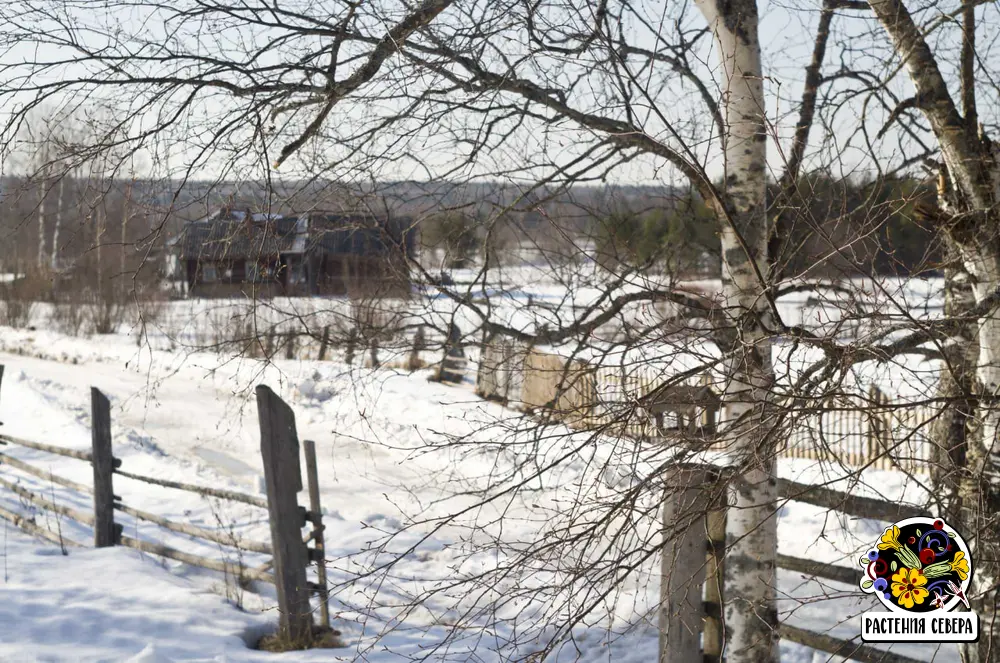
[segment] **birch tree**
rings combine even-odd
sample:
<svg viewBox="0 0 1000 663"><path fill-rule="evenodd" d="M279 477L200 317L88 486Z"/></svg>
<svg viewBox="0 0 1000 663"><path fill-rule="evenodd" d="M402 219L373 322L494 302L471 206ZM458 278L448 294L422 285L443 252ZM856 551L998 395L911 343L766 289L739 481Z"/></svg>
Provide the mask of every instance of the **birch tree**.
<svg viewBox="0 0 1000 663"><path fill-rule="evenodd" d="M701 0L697 3L715 37L721 69L725 162L723 173L725 204L719 199L723 297L730 337L723 349L729 357L723 394L726 409L723 420L735 428L732 444L742 466L735 481L735 495L727 535L731 540L727 556L728 569L726 623L730 630L727 661L777 661L777 614L775 596L777 540L774 442L767 439L765 422L770 413L766 406L774 387L768 328L772 328L776 318L766 279L769 270L766 206L766 147L768 140L764 115L765 105L756 1L724 2Z"/></svg>

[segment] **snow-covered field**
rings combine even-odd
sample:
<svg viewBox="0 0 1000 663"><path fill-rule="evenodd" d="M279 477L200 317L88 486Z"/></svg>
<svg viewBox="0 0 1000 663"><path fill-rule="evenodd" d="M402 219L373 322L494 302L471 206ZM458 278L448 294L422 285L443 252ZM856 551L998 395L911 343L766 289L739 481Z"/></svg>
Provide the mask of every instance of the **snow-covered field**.
<svg viewBox="0 0 1000 663"><path fill-rule="evenodd" d="M612 494L627 487L637 464L622 461L635 451L599 443L555 425L546 436L519 413L476 398L470 383L451 387L427 381L428 374L349 367L337 361L279 360L272 365L157 343L139 348L127 334L73 339L52 332L0 329L0 362L7 367L0 395L0 420L5 434L77 448L89 447L89 386L97 386L111 398L115 455L123 459L123 470L260 494L262 484L253 386L266 383L294 407L299 438L316 440L331 573L331 612L348 645L343 649L266 655L247 646L275 623L273 587L240 592L221 576L125 549L69 549L68 556L3 524L3 583L0 587L0 661L238 661L401 660L494 661L528 653L546 630L553 604L574 599L563 595L501 603L493 626L475 608L509 588L498 585L473 595L464 587L448 592L447 583L503 561L520 542L533 541L559 523L560 505L584 485ZM573 627L573 638L550 661L654 661L657 642L655 616L659 562L652 557L620 585L591 621ZM779 513L780 552L850 566L881 532L882 523L848 518L803 504L789 502ZM115 489L125 504L177 520L230 531L245 539L268 541L266 515L253 507L236 506L117 477ZM813 581L782 571L778 581L787 622L844 638L858 638L857 615L872 604L852 587ZM548 482L540 481L506 500L479 504L472 494L522 476L524 458L557 456L575 445L580 451ZM870 471L850 491L893 500L921 501L922 489L894 472ZM222 549L121 516L127 535L157 541L201 555L220 557ZM30 461L80 483L90 484L90 467L79 462L7 445L1 451ZM85 511L91 507L85 497L0 466L3 477L14 476L30 489ZM837 470L803 460L784 460L780 475L806 482L835 482ZM36 513L37 520L71 540L88 543L90 530L46 513ZM829 661L828 655L783 642L783 660L797 663ZM926 660L958 661L953 647L930 653L926 644L893 649ZM657 531L654 510L636 519L637 539ZM28 510L17 497L0 489L0 505L20 513ZM500 438L532 445L524 450L501 451L495 443ZM365 573L391 557L397 561L388 573ZM248 567L264 562L264 557L244 552ZM419 607L410 604L429 590L438 590ZM460 518L441 520L465 509Z"/></svg>

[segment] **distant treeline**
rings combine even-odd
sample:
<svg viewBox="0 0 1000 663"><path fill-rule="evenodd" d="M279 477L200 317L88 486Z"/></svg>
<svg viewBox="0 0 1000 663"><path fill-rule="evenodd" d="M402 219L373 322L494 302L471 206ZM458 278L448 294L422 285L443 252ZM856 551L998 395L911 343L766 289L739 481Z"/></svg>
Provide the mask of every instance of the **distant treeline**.
<svg viewBox="0 0 1000 663"><path fill-rule="evenodd" d="M913 179L855 181L812 174L801 179L796 191L782 200L776 185L771 186L769 215L773 229L770 245L771 258L783 277L848 277L878 275L932 275L940 269L944 259L941 241L924 221L927 208L934 206L935 190L927 184ZM615 264L674 273L718 276L720 263L717 220L703 200L693 195L679 196L672 205L638 211L627 208L594 220L590 229L600 263L610 266Z"/></svg>
<svg viewBox="0 0 1000 663"><path fill-rule="evenodd" d="M103 181L53 173L43 180L5 176L0 182L0 260L8 270L33 264L69 265L82 259L99 260L119 263L123 244L131 254L157 254L186 221L202 217L219 206L235 202L258 211L368 210L415 217L425 247L443 249L455 267L486 254L516 260L515 248L533 248L570 261L591 250L600 263L687 274L718 275L720 262L716 218L701 199L687 191L667 186L583 186L530 190L501 183L387 182L363 188L329 182L277 183L270 198L262 184L220 182L184 182L112 179ZM845 276L926 273L939 269L942 263L941 243L921 220L917 202L934 202L934 187L914 179L858 181L821 175L803 176L794 194L782 200L773 184L768 212L776 231L771 253L784 276Z"/></svg>

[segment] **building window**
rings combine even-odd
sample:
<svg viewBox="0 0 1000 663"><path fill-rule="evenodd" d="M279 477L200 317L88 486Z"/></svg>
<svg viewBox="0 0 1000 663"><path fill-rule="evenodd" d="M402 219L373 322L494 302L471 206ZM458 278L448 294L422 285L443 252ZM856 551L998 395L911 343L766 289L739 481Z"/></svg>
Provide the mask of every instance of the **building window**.
<svg viewBox="0 0 1000 663"><path fill-rule="evenodd" d="M216 281L217 277L216 268L214 264L208 263L210 264L204 264L202 268L202 281L206 283L211 283Z"/></svg>

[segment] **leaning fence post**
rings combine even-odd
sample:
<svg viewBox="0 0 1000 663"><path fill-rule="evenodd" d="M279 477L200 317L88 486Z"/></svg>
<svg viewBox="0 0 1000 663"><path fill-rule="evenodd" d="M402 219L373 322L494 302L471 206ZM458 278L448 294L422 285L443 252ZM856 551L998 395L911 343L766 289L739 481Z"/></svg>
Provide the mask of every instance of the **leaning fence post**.
<svg viewBox="0 0 1000 663"><path fill-rule="evenodd" d="M661 564L661 577L659 621L659 663L687 663L701 660L701 637L705 609L702 597L702 590L705 580L706 513L708 509L708 494L705 490L708 474L704 467L690 464L678 464L671 469L665 481L666 489L663 502L662 521L664 539Z"/></svg>
<svg viewBox="0 0 1000 663"><path fill-rule="evenodd" d="M114 523L114 510L113 473L116 463L112 451L110 412L110 405L106 396L95 387L91 388L92 413L92 454L91 458L94 480L94 543L97 548L113 546L120 542L121 528Z"/></svg>
<svg viewBox="0 0 1000 663"><path fill-rule="evenodd" d="M311 555L317 566L318 593L320 601L321 625L326 628L330 627L329 607L328 602L329 598L325 562L325 549L324 526L322 522L322 512L319 489L315 445L312 440L303 440L303 450L306 463L306 472L310 505L310 520L313 526L312 531L312 538L314 545Z"/></svg>
<svg viewBox="0 0 1000 663"><path fill-rule="evenodd" d="M302 540L301 530L305 523L303 511L298 505L297 493L303 489L299 459L299 445L292 410L271 389L262 385L256 388L256 394L261 435L261 446L274 560L274 568L279 607L279 627L281 636L291 644L301 646L309 644L312 636L312 624L306 573L308 561L306 546Z"/></svg>
<svg viewBox="0 0 1000 663"><path fill-rule="evenodd" d="M705 619L703 637L703 650L705 663L719 663L722 659L722 652L724 637L722 613L724 605L722 592L724 579L724 558L726 539L726 523L727 513L725 509L718 509L707 512L708 550L705 587Z"/></svg>

